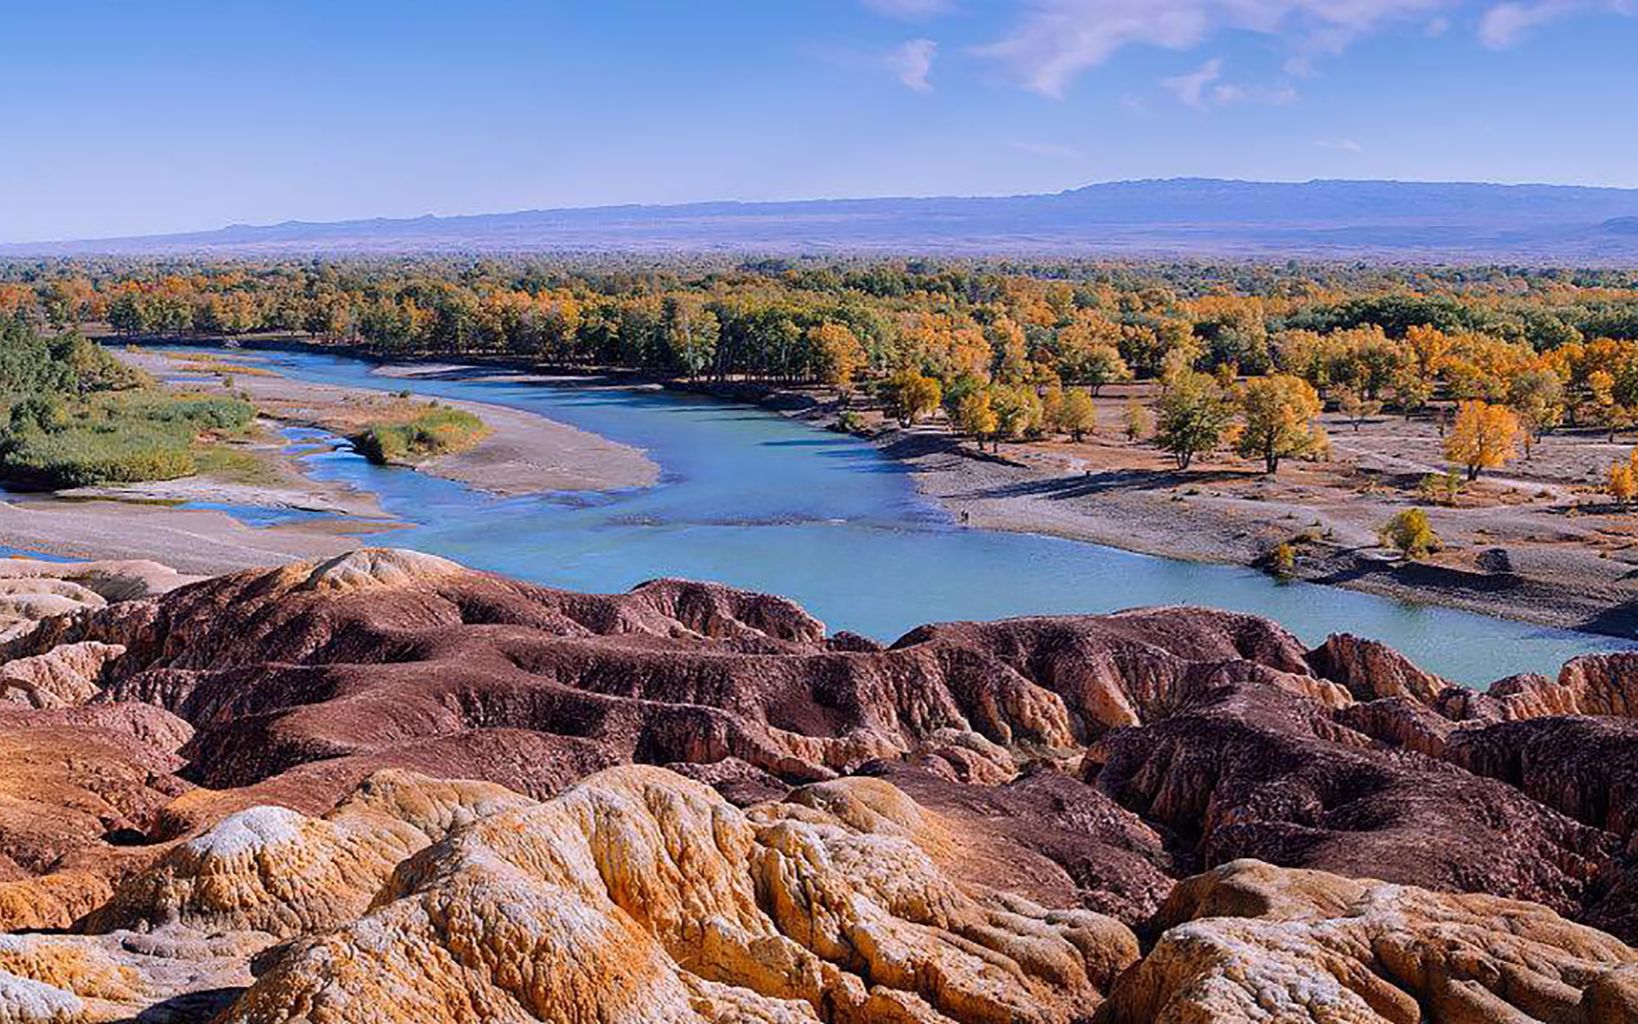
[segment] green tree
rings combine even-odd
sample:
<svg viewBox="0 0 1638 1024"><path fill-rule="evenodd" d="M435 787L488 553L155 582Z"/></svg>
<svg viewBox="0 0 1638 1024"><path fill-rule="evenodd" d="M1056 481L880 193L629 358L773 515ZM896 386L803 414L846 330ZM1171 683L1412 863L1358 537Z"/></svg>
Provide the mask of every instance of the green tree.
<svg viewBox="0 0 1638 1024"><path fill-rule="evenodd" d="M1154 429L1154 414L1144 405L1135 398L1129 398L1123 410L1122 417L1123 432L1129 441L1138 441L1149 435Z"/></svg>
<svg viewBox="0 0 1638 1024"><path fill-rule="evenodd" d="M1091 397L1087 392L1077 389L1070 389L1064 393L1056 411L1055 428L1070 435L1075 442L1080 442L1087 433L1096 432L1096 410Z"/></svg>
<svg viewBox="0 0 1638 1024"><path fill-rule="evenodd" d="M1211 375L1178 368L1171 376L1165 393L1158 403L1156 442L1162 449L1171 453L1179 470L1187 470L1197 455L1211 450L1219 444L1234 414L1233 404Z"/></svg>
<svg viewBox="0 0 1638 1024"><path fill-rule="evenodd" d="M997 385L991 389L991 403L998 420L997 436L1013 440L1020 439L1038 432L1043 424L1043 404L1034 390L1026 386Z"/></svg>
<svg viewBox="0 0 1638 1024"><path fill-rule="evenodd" d="M720 336L720 326L717 316L697 299L673 296L667 298L663 306L661 331L672 363L690 379L697 377L704 369L712 364Z"/></svg>
<svg viewBox="0 0 1638 1024"><path fill-rule="evenodd" d="M1510 382L1507 404L1517 415L1523 429L1522 434L1526 459L1532 456L1534 443L1542 433L1553 429L1561 424L1565 413L1565 392L1562 379L1554 371L1543 369L1523 372Z"/></svg>

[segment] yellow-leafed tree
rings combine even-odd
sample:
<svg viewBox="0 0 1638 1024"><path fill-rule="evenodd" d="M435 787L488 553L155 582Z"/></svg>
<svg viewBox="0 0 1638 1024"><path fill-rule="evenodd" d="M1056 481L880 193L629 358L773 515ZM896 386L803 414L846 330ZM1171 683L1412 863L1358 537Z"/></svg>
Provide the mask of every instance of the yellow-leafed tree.
<svg viewBox="0 0 1638 1024"><path fill-rule="evenodd" d="M1475 481L1483 470L1501 467L1518 456L1518 441L1522 427L1516 414L1506 407L1475 400L1461 403L1454 425L1444 443L1444 451L1447 458L1465 468L1467 481Z"/></svg>
<svg viewBox="0 0 1638 1024"><path fill-rule="evenodd" d="M1282 459L1307 455L1319 446L1322 435L1316 432L1314 420L1321 410L1321 403L1313 385L1294 375L1272 375L1253 379L1244 386L1240 397L1244 426L1237 447L1242 456L1262 458L1269 474L1275 474Z"/></svg>

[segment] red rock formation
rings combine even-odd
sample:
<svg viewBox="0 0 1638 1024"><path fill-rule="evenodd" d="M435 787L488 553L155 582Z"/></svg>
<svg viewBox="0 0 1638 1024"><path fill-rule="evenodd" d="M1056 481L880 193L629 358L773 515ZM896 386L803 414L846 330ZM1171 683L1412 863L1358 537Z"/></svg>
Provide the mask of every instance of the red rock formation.
<svg viewBox="0 0 1638 1024"><path fill-rule="evenodd" d="M1515 678L1486 695L1447 686L1377 643L1339 636L1313 651L1264 619L1194 608L923 626L891 645L835 636L791 602L704 584L659 580L620 595L576 595L475 572L428 555L367 549L324 562L228 576L124 601L113 588L0 641L0 675L15 680L0 718L0 929L78 927L0 963L0 1017L27 999L46 1016L126 1016L160 1001L216 1014L247 984L250 956L266 968L225 1020L353 1020L377 1011L428 1020L583 1012L614 1019L741 1020L1067 1021L1086 1017L1122 974L1105 1019L1254 1020L1241 980L1266 967L1271 998L1305 977L1331 976L1336 1004L1396 1021L1415 1004L1468 1013L1535 1011L1591 1022L1626 1005L1632 951L1518 899L1632 939L1638 935L1638 793L1628 695L1638 690L1638 655L1577 659L1557 679ZM1486 945L1483 957L1456 964L1439 936ZM1128 925L1156 942L1141 967ZM1223 867L1247 856L1285 867Z"/></svg>

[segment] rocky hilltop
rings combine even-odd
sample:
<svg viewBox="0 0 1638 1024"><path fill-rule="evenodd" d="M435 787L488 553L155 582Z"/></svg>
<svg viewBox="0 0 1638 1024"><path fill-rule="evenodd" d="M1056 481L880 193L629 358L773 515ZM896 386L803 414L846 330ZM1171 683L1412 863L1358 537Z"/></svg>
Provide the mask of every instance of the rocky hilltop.
<svg viewBox="0 0 1638 1024"><path fill-rule="evenodd" d="M412 552L365 548L330 560L190 582L151 565L8 563L0 581L0 1022L141 1021L986 1022L1624 1022L1638 1013L1638 654L1576 658L1556 676L1505 679L1483 692L1451 686L1375 642L1337 635L1314 650L1266 619L1196 608L922 626L889 646L826 629L788 600L666 579L614 596L552 591Z"/></svg>

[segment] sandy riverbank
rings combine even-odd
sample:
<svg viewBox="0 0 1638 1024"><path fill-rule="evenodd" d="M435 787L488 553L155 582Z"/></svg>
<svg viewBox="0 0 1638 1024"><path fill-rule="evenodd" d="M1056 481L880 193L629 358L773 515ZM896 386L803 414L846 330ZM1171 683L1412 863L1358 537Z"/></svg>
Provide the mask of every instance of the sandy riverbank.
<svg viewBox="0 0 1638 1024"><path fill-rule="evenodd" d="M490 493L510 495L576 490L604 490L651 485L658 478L658 468L642 451L533 413L487 403L454 400L443 403L475 414L489 427L489 434L472 449L416 464L415 470L450 479ZM269 370L255 353L206 352L211 366L242 364L250 371L232 374L233 390L245 393L263 414L287 424L314 426L342 435L360 427L392 399L381 391L300 381ZM120 355L163 380L197 381L200 375L187 370L192 358L178 352L138 349ZM448 368L409 366L394 368L384 376L409 380Z"/></svg>
<svg viewBox="0 0 1638 1024"><path fill-rule="evenodd" d="M1186 560L1250 566L1263 564L1276 545L1290 541L1298 554L1294 578L1421 603L1434 604L1543 625L1638 638L1638 515L1610 506L1596 486L1611 459L1624 459L1631 446L1576 432L1561 432L1538 441L1532 457L1467 488L1454 508L1431 505L1417 490L1422 476L1443 466L1435 423L1379 416L1357 430L1334 415L1326 418L1334 456L1322 463L1287 462L1273 479L1245 459L1204 459L1187 473L1176 472L1163 452L1122 437L1121 409L1140 385L1100 396L1098 431L1081 444L1063 440L1001 445L1001 452L980 451L936 424L900 430L861 401L852 408L869 426L878 450L910 467L918 489L970 527L1043 534ZM772 390L741 385L678 385L764 406L822 427L835 423L835 397L816 389ZM1444 548L1426 562L1404 563L1379 546L1378 529L1397 512L1412 505L1427 508Z"/></svg>
<svg viewBox="0 0 1638 1024"><path fill-rule="evenodd" d="M1391 516L1395 505L1357 498L1322 504L1234 494L1247 475L1179 474L1089 467L1072 456L1045 455L1032 446L983 457L940 431L904 431L881 439L881 451L911 466L918 488L973 527L1045 534L1164 556L1236 565L1258 565L1277 544L1301 536L1296 578L1418 602L1438 604L1523 621L1630 637L1638 634L1638 591L1631 562L1604 551L1598 523L1561 522L1550 537L1541 532L1543 516L1504 510L1466 518L1441 508L1431 512L1447 548L1432 561L1407 564L1391 558L1377 544L1373 526Z"/></svg>
<svg viewBox="0 0 1638 1024"><path fill-rule="evenodd" d="M150 558L190 573L211 574L256 566L328 556L357 547L357 536L395 530L371 494L305 476L275 431L237 446L254 460L256 479L249 481L202 476L113 487L85 488L59 495L13 495L0 502L0 544L23 550L77 558ZM641 451L529 412L482 402L449 402L480 417L491 431L474 449L422 463L415 469L500 495L650 486L658 477L658 467ZM368 420L373 407L389 399L382 392L299 381L265 370L254 355L208 351L196 354L137 349L118 353L163 381L206 389L226 388L220 373L197 371L201 356L215 366L243 365L232 374L232 388L253 400L270 428L285 425L311 426L339 433ZM315 512L329 515L264 527L251 527L222 510L173 507L180 501Z"/></svg>

